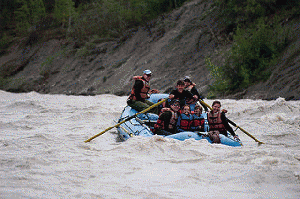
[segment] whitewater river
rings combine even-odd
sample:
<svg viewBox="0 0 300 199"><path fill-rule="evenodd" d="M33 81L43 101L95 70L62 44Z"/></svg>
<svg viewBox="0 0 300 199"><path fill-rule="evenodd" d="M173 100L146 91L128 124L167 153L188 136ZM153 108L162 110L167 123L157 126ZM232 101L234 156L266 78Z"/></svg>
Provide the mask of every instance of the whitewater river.
<svg viewBox="0 0 300 199"><path fill-rule="evenodd" d="M0 126L1 130L0 147L1 152L0 159L0 198L10 199L37 198L148 198L182 198L291 198L300 199L300 101L286 101L282 98L273 101L253 100L221 100L223 108L228 110L227 116L233 121L259 140L266 143L260 146L251 138L239 130L235 131L243 142L244 147L233 147L217 144L209 144L206 140L200 141L191 140L181 141L163 138L157 135L151 138L134 137L124 142L120 142L117 138L117 130L113 129L100 136L88 143L84 143L85 140L113 125L126 103L126 97L121 97L110 95L86 96L42 95L34 92L20 94L16 94L0 91ZM213 100L204 100L210 105Z"/></svg>

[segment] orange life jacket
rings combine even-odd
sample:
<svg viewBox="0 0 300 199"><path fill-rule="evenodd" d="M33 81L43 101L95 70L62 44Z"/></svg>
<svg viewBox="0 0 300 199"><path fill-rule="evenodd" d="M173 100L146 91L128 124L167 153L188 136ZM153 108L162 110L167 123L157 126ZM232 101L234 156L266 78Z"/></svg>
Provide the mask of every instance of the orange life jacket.
<svg viewBox="0 0 300 199"><path fill-rule="evenodd" d="M134 76L133 79L137 80L141 80L143 83L143 88L141 90L140 95L142 99L146 99L149 98L148 93L148 92L150 89L150 83L146 81L141 77L143 76ZM132 88L131 93L129 97L129 99L134 100L136 100L137 99L135 95L135 91L134 88Z"/></svg>
<svg viewBox="0 0 300 199"><path fill-rule="evenodd" d="M226 129L222 122L221 118L221 114L220 112L216 115L212 115L212 112L209 112L208 115L208 119L209 127L210 131L212 131L216 130L220 132L222 132L226 131Z"/></svg>

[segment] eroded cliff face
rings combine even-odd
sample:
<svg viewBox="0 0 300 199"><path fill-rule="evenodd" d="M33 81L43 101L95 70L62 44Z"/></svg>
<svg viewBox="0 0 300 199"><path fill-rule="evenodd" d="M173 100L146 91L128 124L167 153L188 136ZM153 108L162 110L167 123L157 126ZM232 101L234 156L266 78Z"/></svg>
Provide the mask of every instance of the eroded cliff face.
<svg viewBox="0 0 300 199"><path fill-rule="evenodd" d="M221 52L229 49L231 44L225 45L223 40L214 33L215 23L214 18L206 16L209 4L200 0L194 0L171 13L154 21L148 29L142 28L126 33L123 38L116 40L108 39L99 43L99 40L93 49L89 50L89 56L83 58L73 53L77 47L76 43L68 42L63 39L52 39L46 42L21 47L16 44L10 48L9 52L0 58L0 72L6 74L11 77L11 81L2 89L14 92L23 92L36 91L41 93L90 95L108 93L120 95L128 95L133 84L132 76L141 75L143 70L148 69L152 71L151 87L158 89L163 92L167 92L174 87L176 81L188 75L196 84L197 89L205 96L208 92L208 87L213 81L205 65L205 57L211 57L214 62L222 63L224 59ZM294 43L290 45L283 57L282 62L275 66L271 78L266 82L255 85L241 93L229 96L221 96L219 97L272 99L280 96L291 99L299 99L299 82L300 76L299 65L300 39L296 37ZM294 30L299 31L299 27Z"/></svg>

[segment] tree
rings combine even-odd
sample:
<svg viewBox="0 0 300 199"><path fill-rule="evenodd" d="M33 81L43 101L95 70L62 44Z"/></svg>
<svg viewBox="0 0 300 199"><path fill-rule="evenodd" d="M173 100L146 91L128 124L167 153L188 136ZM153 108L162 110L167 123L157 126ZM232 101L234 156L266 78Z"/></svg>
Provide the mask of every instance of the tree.
<svg viewBox="0 0 300 199"><path fill-rule="evenodd" d="M62 23L62 27L64 27L67 22L69 22L69 26L70 26L71 18L74 14L75 16L75 3L71 0L56 0L55 3L54 14L55 18Z"/></svg>
<svg viewBox="0 0 300 199"><path fill-rule="evenodd" d="M16 1L17 9L14 11L16 23L16 30L20 33L18 34L23 34L36 29L36 26L39 21L46 15L45 8L44 4L42 0L18 0Z"/></svg>

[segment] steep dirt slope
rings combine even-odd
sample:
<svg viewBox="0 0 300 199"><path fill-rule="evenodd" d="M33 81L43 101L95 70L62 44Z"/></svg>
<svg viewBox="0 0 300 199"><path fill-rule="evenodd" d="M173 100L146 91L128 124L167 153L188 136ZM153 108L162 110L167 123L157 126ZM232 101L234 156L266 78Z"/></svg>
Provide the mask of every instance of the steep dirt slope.
<svg viewBox="0 0 300 199"><path fill-rule="evenodd" d="M94 49L89 51L92 55L84 58L80 58L71 53L77 47L75 43L68 43L64 40L54 39L44 43L31 46L23 47L16 45L10 49L10 53L0 58L0 72L10 75L14 80L2 89L17 92L27 92L32 90L43 93L78 94L86 95L108 93L127 96L133 83L132 76L141 74L144 69L149 69L154 73L151 82L152 87L163 91L167 91L174 87L175 82L186 75L191 76L199 91L206 95L208 91L208 86L213 82L205 65L205 57L212 57L214 61L221 62L225 59L218 52L229 49L229 45L225 46L220 37L214 35L215 22L213 18L206 16L209 3L198 0L194 0L171 13L154 21L149 29L141 28L125 34L121 40L114 40L98 43ZM275 66L271 78L267 82L256 85L245 91L231 96L222 96L233 98L256 98L271 99L279 96L291 99L299 99L299 45L295 44L300 41L296 39L293 45L293 50L287 50L282 62ZM294 30L299 31L299 27Z"/></svg>
<svg viewBox="0 0 300 199"><path fill-rule="evenodd" d="M215 51L217 46L209 30L210 19L200 20L205 14L206 9L208 5L199 0L195 0L166 16L155 21L150 29L145 29L141 28L127 35L128 39L123 43L116 41L111 41L98 44L93 51L93 55L83 59L70 55L67 56L63 55L63 49L71 50L76 47L75 43L64 46L64 40L52 40L45 43L21 49L16 46L11 49L11 53L0 58L0 62L3 69L13 65L16 69L12 72L14 81L4 89L17 92L35 90L39 92L50 93L83 94L99 94L104 93L127 94L132 86L132 76L141 74L144 69L151 69L154 75L151 81L152 87L164 91L173 87L175 82L186 75L190 75L197 84L198 89L205 91L210 81L209 73L206 68L204 62L204 57Z"/></svg>

